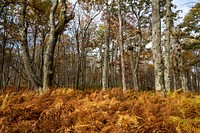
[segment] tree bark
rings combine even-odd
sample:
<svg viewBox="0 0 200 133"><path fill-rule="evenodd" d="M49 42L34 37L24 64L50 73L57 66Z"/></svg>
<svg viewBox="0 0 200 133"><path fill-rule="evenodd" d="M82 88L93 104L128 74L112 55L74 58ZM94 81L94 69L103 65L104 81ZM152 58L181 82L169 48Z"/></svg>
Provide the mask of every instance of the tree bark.
<svg viewBox="0 0 200 133"><path fill-rule="evenodd" d="M110 11L108 5L109 7L108 2L108 0L106 2L106 11L108 15L107 20L107 33L105 41L105 48L104 52L103 65L102 81L102 90L105 91L106 89L107 87L108 89L108 70L109 66L108 68L109 55L109 51L110 35Z"/></svg>
<svg viewBox="0 0 200 133"><path fill-rule="evenodd" d="M152 42L153 46L152 48L154 64L155 83L155 88L156 92L160 93L164 93L162 94L165 95L165 92L163 78L163 65L162 61L161 44L161 28L160 11L160 4L159 0L152 0Z"/></svg>
<svg viewBox="0 0 200 133"><path fill-rule="evenodd" d="M44 73L43 80L43 88L40 92L46 91L47 89L52 87L53 77L53 60L55 48L58 39L58 35L60 35L63 31L65 27L66 23L67 23L72 19L74 18L74 14L73 13L69 16L67 16L66 9L66 0L60 0L60 8L61 8L60 15L60 20L59 18L57 25L56 22L56 10L58 6L59 2L58 0L56 0L53 4L51 8L50 15L50 34L47 46L44 57L44 62L43 75Z"/></svg>
<svg viewBox="0 0 200 133"><path fill-rule="evenodd" d="M166 6L166 11L167 9L166 16L166 31L165 40L166 38L165 47L165 51L164 60L165 58L164 65L164 75L165 85L166 91L170 91L171 90L170 85L170 61L171 63L170 58L170 49L171 43L170 45L171 41L170 35L171 33L171 0L165 0L167 1Z"/></svg>
<svg viewBox="0 0 200 133"><path fill-rule="evenodd" d="M21 16L22 14L21 19L21 28L20 32L21 38L21 42L22 56L25 67L25 69L29 79L33 85L35 89L39 89L42 85L40 80L37 78L32 66L31 59L29 52L27 38L27 33L28 25L26 21L26 16L27 4L27 0L23 0L22 3Z"/></svg>
<svg viewBox="0 0 200 133"><path fill-rule="evenodd" d="M4 78L4 70L5 66L4 68L5 62L5 53L6 41L5 34L3 34L2 44L1 49L1 69L0 82L0 89L1 87L3 92L4 90L3 91Z"/></svg>
<svg viewBox="0 0 200 133"><path fill-rule="evenodd" d="M179 57L180 65L179 63L180 74L181 86L184 91L188 90L187 79L186 75L186 71L184 69L183 56L182 57L183 51L181 47L180 52L180 57L179 55L180 59Z"/></svg>
<svg viewBox="0 0 200 133"><path fill-rule="evenodd" d="M121 7L121 0L119 0L117 1L118 7L118 12L119 26L119 42L120 46L121 60L122 77L122 81L123 93L127 92L126 91L126 87L125 74L125 65L124 52L124 48L123 44L124 46L123 41L123 31L122 24L123 26L122 22Z"/></svg>

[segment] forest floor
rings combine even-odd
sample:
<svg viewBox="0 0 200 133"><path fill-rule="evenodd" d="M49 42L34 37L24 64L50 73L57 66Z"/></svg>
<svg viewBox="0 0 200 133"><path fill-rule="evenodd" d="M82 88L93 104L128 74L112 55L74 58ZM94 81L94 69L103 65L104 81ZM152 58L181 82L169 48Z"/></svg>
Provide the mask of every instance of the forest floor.
<svg viewBox="0 0 200 133"><path fill-rule="evenodd" d="M51 90L40 96L39 96L33 91L22 89L16 94L15 94L13 89L7 89L4 93L0 95L0 133L25 133L62 133L66 132L73 133L93 133L97 132L108 133L179 133L200 133L200 95L196 93L187 92L180 92L178 91L168 94L167 97L163 97L152 92L145 92L137 93L129 91L124 95L120 89L114 89L103 92L101 91L79 91L71 89L61 89Z"/></svg>

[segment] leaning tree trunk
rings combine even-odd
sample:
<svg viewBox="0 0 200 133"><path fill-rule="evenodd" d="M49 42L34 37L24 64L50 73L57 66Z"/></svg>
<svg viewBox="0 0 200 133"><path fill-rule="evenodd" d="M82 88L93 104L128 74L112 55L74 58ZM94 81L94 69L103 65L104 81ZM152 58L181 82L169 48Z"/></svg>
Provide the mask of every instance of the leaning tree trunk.
<svg viewBox="0 0 200 133"><path fill-rule="evenodd" d="M125 65L124 52L123 39L123 35L122 22L121 7L121 1L119 0L117 1L118 7L118 11L119 25L119 39L120 49L121 53L120 51L121 55L121 62L122 76L122 84L124 94L126 92L126 88L125 75Z"/></svg>
<svg viewBox="0 0 200 133"><path fill-rule="evenodd" d="M31 62L31 58L29 52L27 38L27 33L28 25L26 21L26 17L27 5L27 0L23 0L22 4L21 15L22 15L21 18L21 22L20 20L21 26L20 30L21 38L21 42L22 56L25 67L26 72L28 76L29 80L33 84L34 88L39 89L41 86L42 85L40 79L39 81L33 69L33 67Z"/></svg>
<svg viewBox="0 0 200 133"><path fill-rule="evenodd" d="M155 84L155 88L156 92L165 94L164 84L163 79L163 66L162 61L161 44L161 28L160 11L160 4L159 0L152 0L152 38L153 50L152 48L154 64Z"/></svg>
<svg viewBox="0 0 200 133"><path fill-rule="evenodd" d="M170 91L171 87L170 89L170 61L171 63L170 58L170 41L171 43L170 35L171 31L170 33L171 29L171 0L167 0L166 7L167 10L166 15L166 36L165 34L166 38L165 36L166 41L165 46L165 53L164 60L165 58L164 67L165 65L164 73L165 87L167 91Z"/></svg>
<svg viewBox="0 0 200 133"><path fill-rule="evenodd" d="M59 2L59 0L55 0L53 4L50 11L50 34L47 46L44 57L44 61L43 74L44 74L43 81L43 89L39 91L42 93L42 92L47 90L48 88L52 87L53 75L53 60L55 48L58 39L58 35L60 35L63 31L65 27L65 26L70 20L74 18L74 13L71 13L68 17L67 15L66 0L60 0L60 16L58 21L56 25L56 12Z"/></svg>

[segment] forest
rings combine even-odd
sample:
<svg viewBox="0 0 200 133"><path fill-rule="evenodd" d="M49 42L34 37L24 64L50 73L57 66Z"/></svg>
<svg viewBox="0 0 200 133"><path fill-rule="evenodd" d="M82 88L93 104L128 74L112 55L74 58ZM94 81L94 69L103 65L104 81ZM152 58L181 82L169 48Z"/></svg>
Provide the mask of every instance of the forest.
<svg viewBox="0 0 200 133"><path fill-rule="evenodd" d="M0 0L0 121L0 132L17 133L15 132L54 133L69 132L82 133L92 132L117 133L143 133L153 132L160 133L182 133L186 132L191 133L200 133L200 127L200 8L200 2L195 0L184 3L188 7L189 11L181 17L182 10L178 10L172 0L68 0Z"/></svg>

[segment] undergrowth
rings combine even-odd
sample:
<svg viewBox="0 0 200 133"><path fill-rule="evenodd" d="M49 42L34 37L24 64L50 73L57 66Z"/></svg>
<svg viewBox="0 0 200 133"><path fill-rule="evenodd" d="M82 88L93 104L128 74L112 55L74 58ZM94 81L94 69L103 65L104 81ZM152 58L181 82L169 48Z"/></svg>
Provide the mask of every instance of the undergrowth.
<svg viewBox="0 0 200 133"><path fill-rule="evenodd" d="M35 92L22 89L16 95L10 88L3 94L0 95L0 133L26 132L43 133L59 133L63 132L78 133L100 132L105 133L125 133L129 132L134 133L146 133L150 132L161 133L200 133L200 95L188 92L186 93L173 92L168 94L167 97L163 97L152 92L145 92L137 93L129 91L125 94L119 89L114 89L102 92L103 91L81 91L70 89L60 88L62 89L50 90L39 97Z"/></svg>

